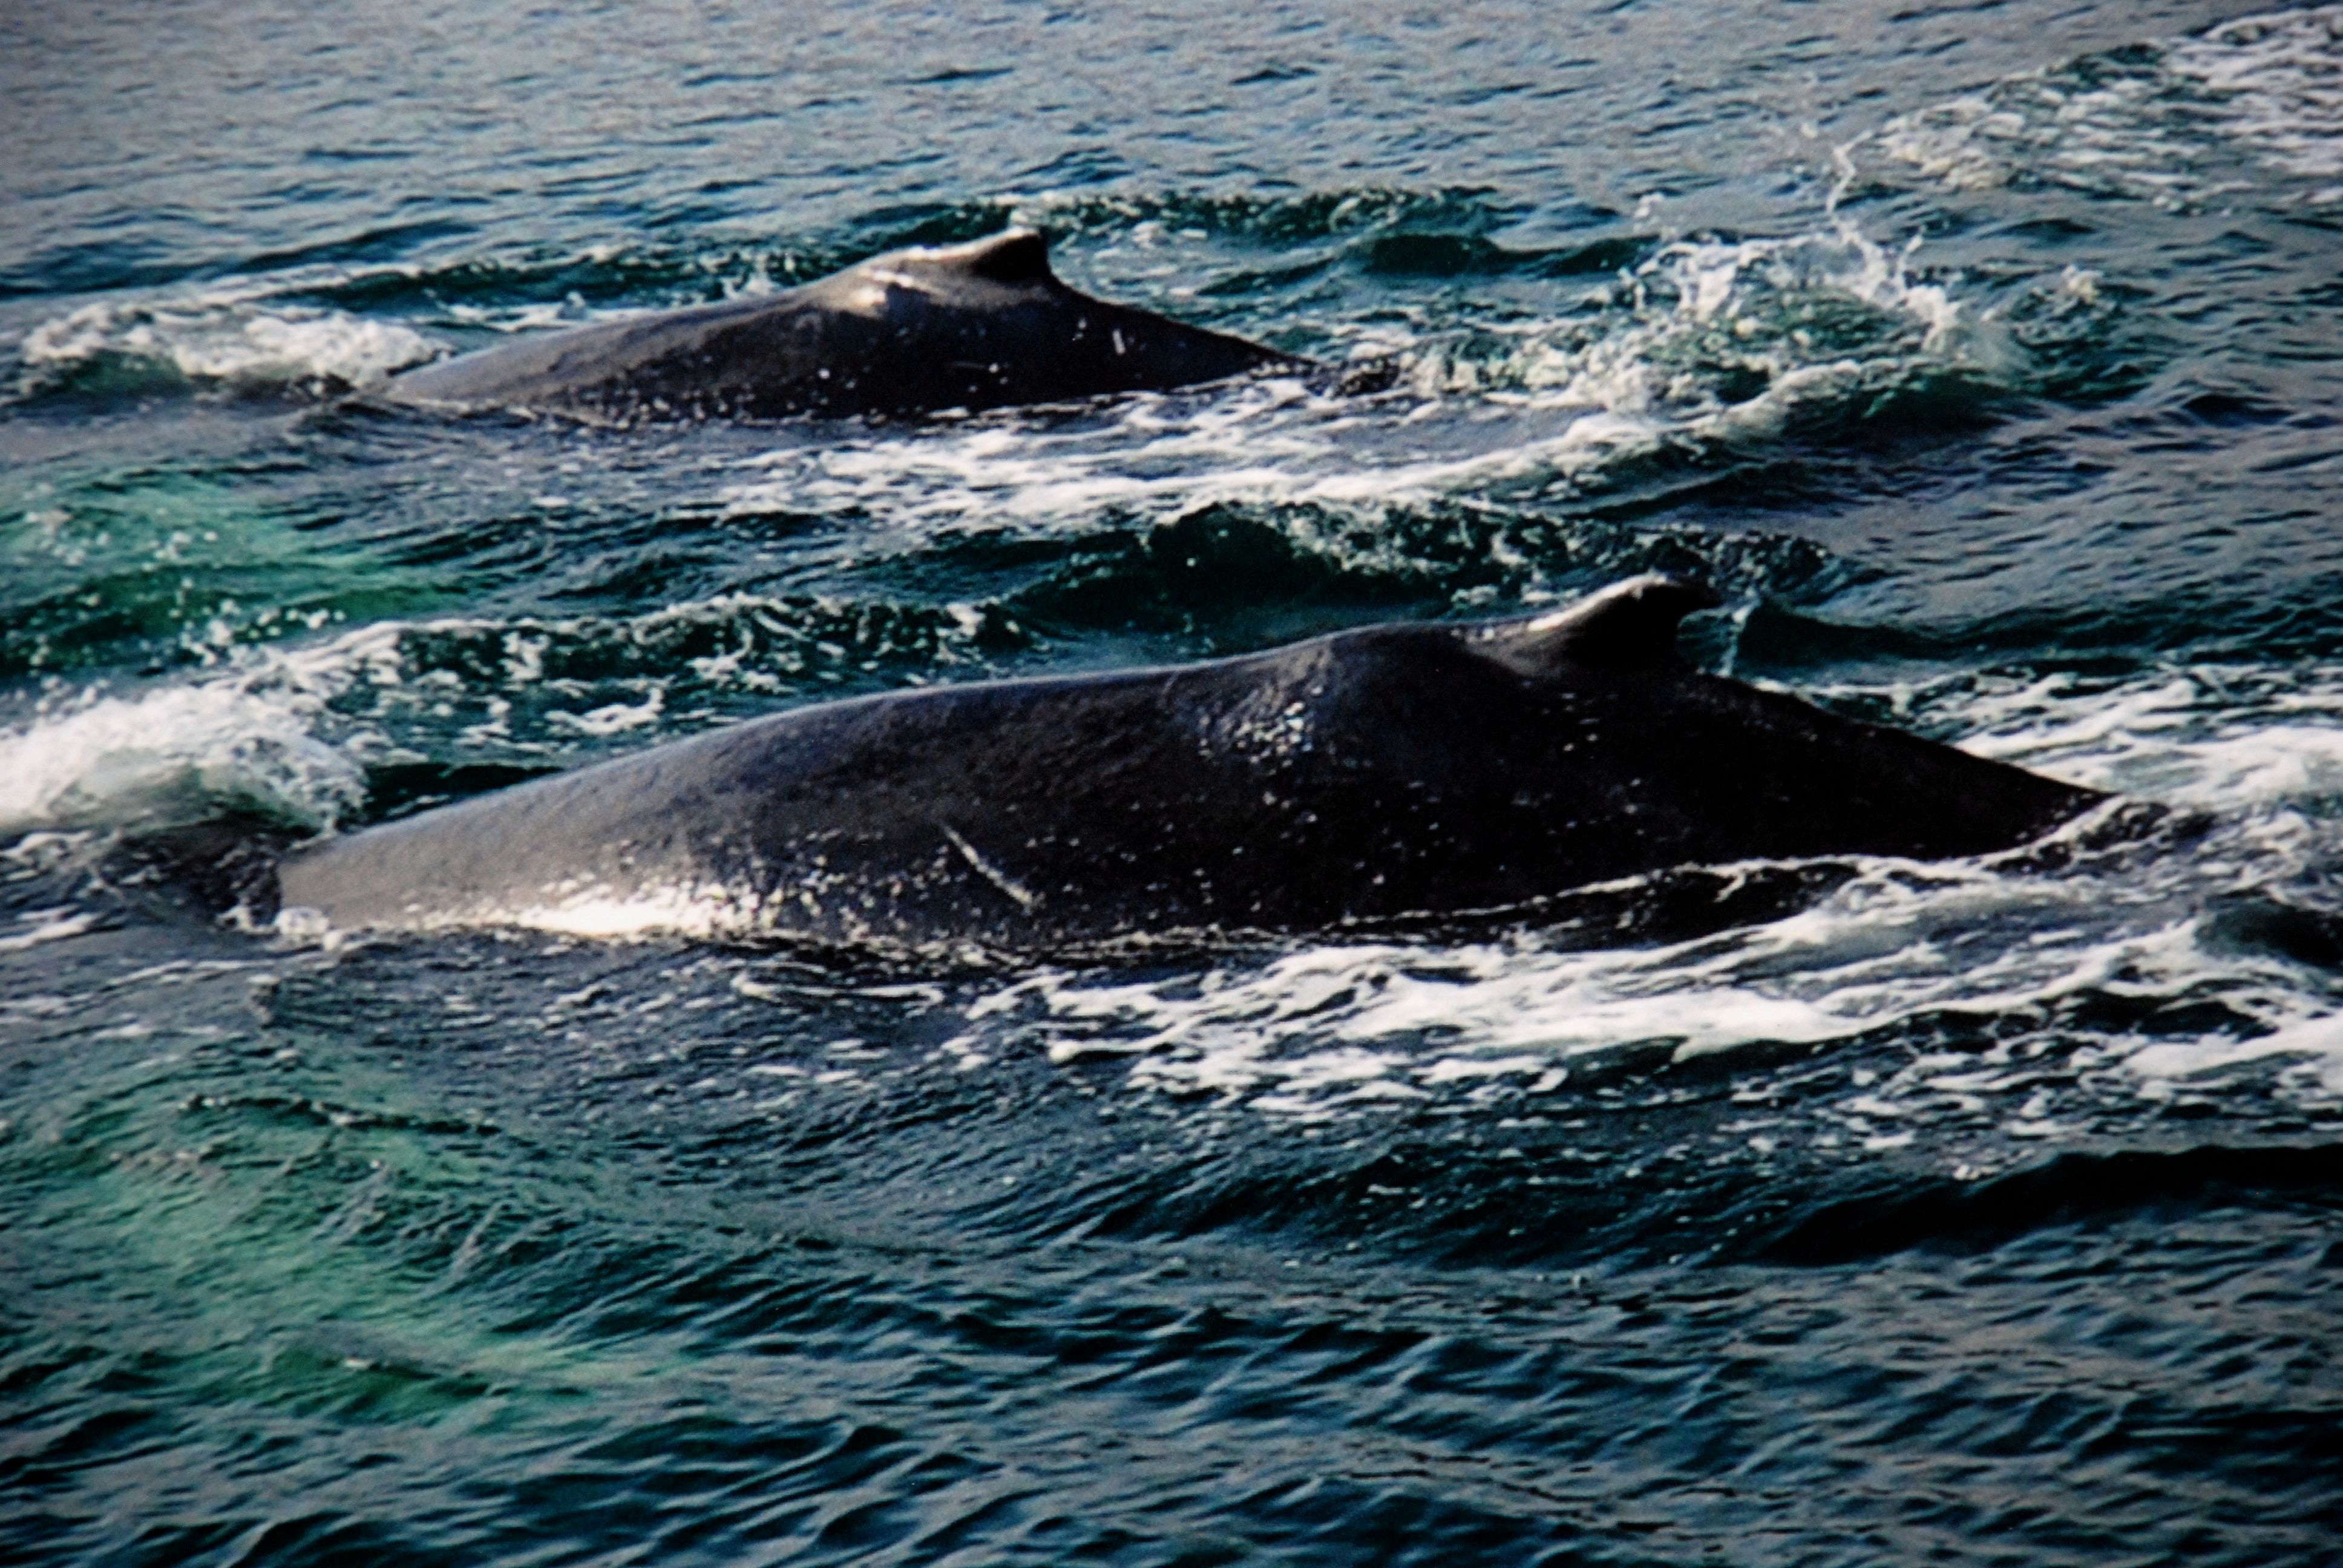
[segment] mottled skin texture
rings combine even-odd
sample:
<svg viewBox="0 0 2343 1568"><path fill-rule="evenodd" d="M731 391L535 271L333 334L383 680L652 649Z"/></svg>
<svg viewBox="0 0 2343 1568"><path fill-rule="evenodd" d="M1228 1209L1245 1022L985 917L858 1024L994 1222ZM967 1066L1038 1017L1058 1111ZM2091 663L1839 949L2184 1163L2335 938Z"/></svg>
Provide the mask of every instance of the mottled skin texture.
<svg viewBox="0 0 2343 1568"><path fill-rule="evenodd" d="M1218 380L1266 367L1307 367L1307 361L1073 291L1051 273L1044 236L1014 230L960 246L891 252L803 286L772 296L665 312L536 336L401 374L383 392L391 401L458 410L494 408L557 413L613 422L708 417L769 418L795 415L901 415L1065 401Z"/></svg>
<svg viewBox="0 0 2343 1568"><path fill-rule="evenodd" d="M1244 657L1161 669L930 689L799 709L307 848L281 867L283 903L318 909L340 927L508 921L588 901L712 891L734 914L729 929L830 940L965 941L1038 950L1172 931L1325 930L1351 922L1519 906L1595 881L1691 864L1851 853L1950 857L2017 846L2099 800L2094 793L1682 666L1672 653L1677 618L1712 601L1704 590L1654 577L1620 585L1557 615L1477 626L1373 626Z"/></svg>

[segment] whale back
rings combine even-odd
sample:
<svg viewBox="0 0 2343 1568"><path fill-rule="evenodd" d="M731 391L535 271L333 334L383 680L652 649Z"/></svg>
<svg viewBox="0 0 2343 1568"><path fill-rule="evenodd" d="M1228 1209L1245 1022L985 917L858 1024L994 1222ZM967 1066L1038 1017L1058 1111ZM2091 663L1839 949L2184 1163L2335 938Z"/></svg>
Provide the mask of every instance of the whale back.
<svg viewBox="0 0 2343 1568"><path fill-rule="evenodd" d="M2022 844L2101 799L2086 790L1681 665L1671 647L1674 624L1706 590L1660 578L1623 586L1557 614L1481 626L1416 624L1363 628L1256 654L1164 669L928 689L802 708L317 845L283 863L281 896L345 924L517 923L591 930L598 921L838 940L968 941L1037 949L1166 930L1331 929L1346 923L1522 906L1587 885L1678 867L1818 856L1976 854Z"/></svg>
<svg viewBox="0 0 2343 1568"><path fill-rule="evenodd" d="M792 290L548 333L400 374L385 390L390 400L455 409L490 407L557 412L616 422L669 417L899 415L1068 401L1219 380L1263 367L1305 364L1246 341L1080 294L1054 276L1043 234L1014 229L960 246L892 251Z"/></svg>

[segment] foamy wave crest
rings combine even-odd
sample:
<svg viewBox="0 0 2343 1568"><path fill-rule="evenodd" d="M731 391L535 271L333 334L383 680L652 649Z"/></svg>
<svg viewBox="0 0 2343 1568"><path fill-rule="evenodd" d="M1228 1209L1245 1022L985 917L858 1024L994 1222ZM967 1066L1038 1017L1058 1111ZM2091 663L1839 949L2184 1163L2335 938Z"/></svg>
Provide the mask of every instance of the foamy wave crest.
<svg viewBox="0 0 2343 1568"><path fill-rule="evenodd" d="M227 294L176 303L99 301L33 329L19 347L25 392L170 381L251 389L301 387L356 388L377 385L397 370L432 358L437 349L430 340L405 327L313 308Z"/></svg>
<svg viewBox="0 0 2343 1568"><path fill-rule="evenodd" d="M227 809L246 809L291 823L321 826L362 798L363 774L349 750L317 739L312 727L338 681L327 669L277 658L266 669L120 697L85 690L63 702L45 704L21 728L0 730L0 830L14 833L42 827L139 827L200 821Z"/></svg>
<svg viewBox="0 0 2343 1568"><path fill-rule="evenodd" d="M2288 176L2282 196L2317 206L2342 199L2343 110L2343 5L2237 19L2187 40L2081 61L2010 79L1893 121L1875 139L1882 153L1951 187L1974 189L2033 179L2180 208L2267 184L2256 169ZM2304 192L2297 181L2322 182Z"/></svg>
<svg viewBox="0 0 2343 1568"><path fill-rule="evenodd" d="M199 819L233 807L308 826L327 826L364 800L368 765L426 759L387 739L394 733L458 758L538 764L613 739L654 739L676 722L705 723L716 715L686 704L712 697L783 694L865 678L892 663L909 663L917 678L938 664L970 658L992 625L987 611L967 605L926 611L813 596L789 599L729 594L624 618L489 619L465 617L378 622L307 646L243 645L208 650L206 672L186 682L121 694L96 686L50 696L20 728L0 730L0 829L63 825L122 826Z"/></svg>
<svg viewBox="0 0 2343 1568"><path fill-rule="evenodd" d="M1885 695L1887 707L1906 715L1963 727L1966 749L2057 774L2086 786L2210 811L2246 812L2283 809L2324 817L2343 812L2343 667L2200 664L2169 667L2114 682L2062 673L2036 678L1988 674L1952 677L1935 690L1898 689ZM1860 700L1872 694L1855 687L1820 688L1817 696Z"/></svg>
<svg viewBox="0 0 2343 1568"><path fill-rule="evenodd" d="M2220 95L2219 128L2271 164L2292 174L2324 180L2343 176L2343 5L2243 18L2173 46L2167 59L2169 70ZM2327 186L2313 196L2321 202L2343 198L2343 187Z"/></svg>

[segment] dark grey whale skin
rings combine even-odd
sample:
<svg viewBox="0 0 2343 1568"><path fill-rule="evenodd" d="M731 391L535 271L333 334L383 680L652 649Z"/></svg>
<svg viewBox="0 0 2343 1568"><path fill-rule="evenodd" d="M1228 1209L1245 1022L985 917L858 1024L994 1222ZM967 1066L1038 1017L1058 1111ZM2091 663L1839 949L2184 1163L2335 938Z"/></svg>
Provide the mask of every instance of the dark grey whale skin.
<svg viewBox="0 0 2343 1568"><path fill-rule="evenodd" d="M1287 932L1528 904L1587 884L1685 865L1830 855L1963 856L2019 846L2104 799L2093 792L1682 666L1673 649L1678 618L1715 601L1706 589L1656 576L1622 583L1556 614L1478 625L1398 624L1350 630L1248 656L1164 668L934 688L801 708L304 848L280 865L281 905L318 910L337 928L566 922L542 917L579 899L625 900L691 889L725 908L725 935L1046 950L1163 932Z"/></svg>
<svg viewBox="0 0 2343 1568"><path fill-rule="evenodd" d="M953 247L898 250L775 296L685 308L539 335L401 373L377 395L390 402L452 411L509 409L621 423L669 418L914 414L1069 401L1213 381L1263 368L1314 369L1309 361L1077 292L1051 274L1045 236L1021 228Z"/></svg>

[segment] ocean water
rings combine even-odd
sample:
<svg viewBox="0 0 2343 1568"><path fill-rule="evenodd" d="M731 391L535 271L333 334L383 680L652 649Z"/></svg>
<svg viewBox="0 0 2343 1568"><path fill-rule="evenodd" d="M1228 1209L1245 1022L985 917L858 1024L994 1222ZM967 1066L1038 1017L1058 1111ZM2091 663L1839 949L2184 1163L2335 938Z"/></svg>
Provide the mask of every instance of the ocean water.
<svg viewBox="0 0 2343 1568"><path fill-rule="evenodd" d="M2189 3L1503 5L495 6L458 0L365 13L289 5L11 7L0 27L0 1559L59 1563L2305 1563L2343 1550L2343 7ZM655 930L362 938L211 921L124 852L151 830L231 821L330 832L794 704L926 682L1198 658L1370 620L1513 612L1656 567L1704 573L1730 600L1686 638L1700 663L2165 809L2152 824L1991 861L1840 865L1814 900L1730 930L1593 945L1536 930L1046 962L749 949ZM397 367L546 326L780 287L894 246L967 237L1031 222L1078 286L1327 359L1394 358L1391 389L1347 398L1272 379L1041 416L619 429L387 414L363 395Z"/></svg>

